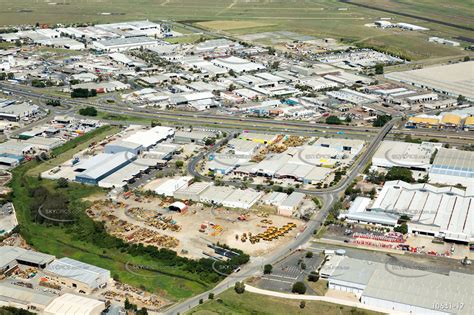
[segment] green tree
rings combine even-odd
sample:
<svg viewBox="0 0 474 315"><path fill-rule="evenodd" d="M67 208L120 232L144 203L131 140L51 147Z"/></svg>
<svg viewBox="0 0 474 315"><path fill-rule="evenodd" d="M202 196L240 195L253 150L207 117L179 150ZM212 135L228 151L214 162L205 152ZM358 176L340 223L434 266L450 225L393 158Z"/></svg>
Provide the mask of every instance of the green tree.
<svg viewBox="0 0 474 315"><path fill-rule="evenodd" d="M383 74L384 72L384 68L383 64L377 64L375 67L375 73L378 74Z"/></svg>
<svg viewBox="0 0 474 315"><path fill-rule="evenodd" d="M264 274L271 274L272 272L273 266L270 264L266 264L264 267Z"/></svg>
<svg viewBox="0 0 474 315"><path fill-rule="evenodd" d="M178 159L175 163L176 167L179 168L183 167L184 163L183 161L179 160Z"/></svg>
<svg viewBox="0 0 474 315"><path fill-rule="evenodd" d="M319 276L316 272L312 271L308 276L308 281L313 282L317 282L319 280Z"/></svg>
<svg viewBox="0 0 474 315"><path fill-rule="evenodd" d="M333 124L338 125L342 124L341 120L336 116L332 116L332 115L327 117L325 122L328 124Z"/></svg>
<svg viewBox="0 0 474 315"><path fill-rule="evenodd" d="M387 173L385 177L387 181L397 180L401 180L409 183L413 183L415 181L412 174L411 170L406 168L400 167L392 167Z"/></svg>
<svg viewBox="0 0 474 315"><path fill-rule="evenodd" d="M79 114L85 116L97 116L98 113L95 107L89 106L90 107L82 108L79 110Z"/></svg>
<svg viewBox="0 0 474 315"><path fill-rule="evenodd" d="M234 288L234 289L237 294L241 294L245 292L245 284L242 282L236 282Z"/></svg>
<svg viewBox="0 0 474 315"><path fill-rule="evenodd" d="M69 185L69 183L67 179L63 177L62 177L57 180L57 187L60 188L67 188Z"/></svg>
<svg viewBox="0 0 474 315"><path fill-rule="evenodd" d="M374 120L373 125L375 127L383 127L386 123L390 121L392 117L389 115L378 115L376 119Z"/></svg>
<svg viewBox="0 0 474 315"><path fill-rule="evenodd" d="M401 225L395 227L394 230L396 232L402 233L403 234L407 234L408 232L408 227L406 223L402 223Z"/></svg>
<svg viewBox="0 0 474 315"><path fill-rule="evenodd" d="M305 257L308 258L312 258L313 256L313 252L309 251L307 252L306 253Z"/></svg>
<svg viewBox="0 0 474 315"><path fill-rule="evenodd" d="M306 287L304 283L302 282L297 282L293 284L292 288L292 292L294 293L301 294L305 294L306 291Z"/></svg>

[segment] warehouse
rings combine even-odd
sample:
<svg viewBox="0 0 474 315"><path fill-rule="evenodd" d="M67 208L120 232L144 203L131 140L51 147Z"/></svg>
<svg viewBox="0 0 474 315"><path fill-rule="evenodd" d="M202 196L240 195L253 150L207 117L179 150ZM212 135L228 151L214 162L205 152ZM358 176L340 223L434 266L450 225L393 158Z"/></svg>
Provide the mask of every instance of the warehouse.
<svg viewBox="0 0 474 315"><path fill-rule="evenodd" d="M407 122L405 126L408 128L438 128L440 123L439 118L440 117L436 116L423 114L422 115L414 116L410 117Z"/></svg>
<svg viewBox="0 0 474 315"><path fill-rule="evenodd" d="M407 226L410 233L416 233L432 236L443 237L447 240L464 243L468 243L474 241L474 199L474 186L468 187L466 191L453 187L444 187L440 188L427 184L409 184L402 181L390 181L385 183L382 190L372 206L368 215L375 213L385 213L397 220L402 215L408 215L411 219Z"/></svg>
<svg viewBox="0 0 474 315"><path fill-rule="evenodd" d="M194 130L190 131L188 131L180 130L176 131L174 138L174 142L179 143L185 144L188 143L195 143L200 145L204 145L207 139L211 139L216 137L215 133L207 131L197 130L192 129Z"/></svg>
<svg viewBox="0 0 474 315"><path fill-rule="evenodd" d="M200 200L201 202L216 205L222 205L225 201L228 196L234 192L234 188L230 187L222 186L213 186L208 189L201 194Z"/></svg>
<svg viewBox="0 0 474 315"><path fill-rule="evenodd" d="M170 197L174 196L174 194L177 190L182 189L188 187L189 183L193 180L193 177L185 176L186 177L181 177L176 179L172 178L173 179L166 179L165 181L161 182L159 186L155 188L155 192L156 194L165 196Z"/></svg>
<svg viewBox="0 0 474 315"><path fill-rule="evenodd" d="M105 145L104 149L104 153L112 154L122 152L128 152L133 154L138 155L142 152L143 148L142 144L132 142L124 141L119 139L111 142Z"/></svg>
<svg viewBox="0 0 474 315"><path fill-rule="evenodd" d="M206 182L196 182L187 187L184 187L179 189L174 192L174 196L176 199L185 200L189 200L197 202L201 201L200 200L200 196L207 190L211 187L211 184Z"/></svg>
<svg viewBox="0 0 474 315"><path fill-rule="evenodd" d="M139 144L145 149L148 150L153 146L167 139L171 138L174 134L175 130L173 128L157 126L151 129L143 131L139 131L123 139L124 141Z"/></svg>
<svg viewBox="0 0 474 315"><path fill-rule="evenodd" d="M182 151L182 147L180 145L169 143L161 143L152 148L152 149L144 154L147 157L152 157L157 159L161 159L165 161L167 161L171 159L174 154Z"/></svg>
<svg viewBox="0 0 474 315"><path fill-rule="evenodd" d="M248 189L243 190L239 189L235 189L231 194L226 197L222 204L225 207L233 208L248 209L250 208L262 197L263 193Z"/></svg>
<svg viewBox="0 0 474 315"><path fill-rule="evenodd" d="M44 268L56 258L54 256L42 253L24 249L19 247L11 246L0 246L0 274L4 274L19 265L30 266L40 268Z"/></svg>
<svg viewBox="0 0 474 315"><path fill-rule="evenodd" d="M278 207L278 213L279 215L291 217L295 211L299 210L298 209L302 204L306 195L304 193L296 192L292 192Z"/></svg>
<svg viewBox="0 0 474 315"><path fill-rule="evenodd" d="M98 182L122 168L131 162L136 156L130 153L126 152L119 152L121 153L111 154L101 153L87 160L79 162L74 168L74 171L79 173L75 176L75 180L81 183L96 185L98 184Z"/></svg>
<svg viewBox="0 0 474 315"><path fill-rule="evenodd" d="M50 151L64 144L65 142L66 141L60 138L49 138L38 136L36 136L23 141L23 143L30 145L34 148L38 150Z"/></svg>
<svg viewBox="0 0 474 315"><path fill-rule="evenodd" d="M454 272L450 271L448 275L411 269L404 267L398 267L402 271L397 271L397 265L390 268L380 268L374 271L361 297L361 303L373 306L380 307L398 312L413 314L454 314L466 315L474 313L474 303L472 291L472 285L474 278L472 274ZM443 306L448 304L448 308Z"/></svg>
<svg viewBox="0 0 474 315"><path fill-rule="evenodd" d="M467 129L469 131L474 131L474 116L470 116L465 119L464 125L464 129Z"/></svg>
<svg viewBox="0 0 474 315"><path fill-rule="evenodd" d="M149 169L156 167L160 160L156 159L148 158L138 158L127 165L108 176L98 182L98 187L111 188L123 187L126 185L133 182ZM127 152L129 155L133 154Z"/></svg>
<svg viewBox="0 0 474 315"><path fill-rule="evenodd" d="M85 296L81 296L68 293L66 293L54 299L44 310L44 315L70 314L85 315L98 315L103 314L106 308L105 302L90 298Z"/></svg>
<svg viewBox="0 0 474 315"><path fill-rule="evenodd" d="M402 72L394 72L386 74L385 78L419 87L433 90L440 93L454 97L461 95L465 96L469 101L474 101L474 78L472 74L474 71L474 61L470 61L440 66L429 67L421 69Z"/></svg>
<svg viewBox="0 0 474 315"><path fill-rule="evenodd" d="M430 169L430 161L435 151L443 146L439 143L422 142L421 144L395 141L384 140L380 145L372 159L372 165L378 167L390 168L395 166L408 168L414 170L419 170L426 171Z"/></svg>
<svg viewBox="0 0 474 315"><path fill-rule="evenodd" d="M264 65L257 63L255 63L239 57L232 56L225 58L217 58L211 61L214 65L218 67L223 68L229 71L231 70L237 73L242 73L255 71L262 70L266 69Z"/></svg>
<svg viewBox="0 0 474 315"><path fill-rule="evenodd" d="M329 262L330 266L321 268L326 270L323 272L328 279L328 285L329 289L351 293L359 297L362 295L374 273L377 270L383 269L386 266L382 263L376 262L370 262L370 265L364 260L354 259L349 257L339 256L333 256Z"/></svg>
<svg viewBox="0 0 474 315"><path fill-rule="evenodd" d="M286 193L280 192L271 192L262 198L262 202L266 205L277 206L281 205L282 202L286 200L288 196Z"/></svg>
<svg viewBox="0 0 474 315"><path fill-rule="evenodd" d="M437 153L432 165L429 175L429 181L432 183L436 183L452 185L461 184L467 186L472 186L474 182L474 152L470 151L464 151L453 149L440 148Z"/></svg>
<svg viewBox="0 0 474 315"><path fill-rule="evenodd" d="M273 143L277 140L278 136L279 135L265 134L245 132L239 135L239 138L245 140L267 145Z"/></svg>
<svg viewBox="0 0 474 315"><path fill-rule="evenodd" d="M26 118L33 117L39 113L39 108L37 105L33 105L25 102L21 103L13 101L7 100L0 100L0 119L11 121L19 121Z"/></svg>
<svg viewBox="0 0 474 315"><path fill-rule="evenodd" d="M14 284L3 280L0 284L0 306L6 306L18 308L18 309L42 311L55 299L56 295L51 293L32 289ZM8 312L7 314L12 314Z"/></svg>
<svg viewBox="0 0 474 315"><path fill-rule="evenodd" d="M329 148L333 148L341 152L349 153L352 155L357 155L362 149L364 145L364 141L362 140L351 139L329 138L325 138L321 137L313 144L316 146L325 147Z"/></svg>
<svg viewBox="0 0 474 315"><path fill-rule="evenodd" d="M64 257L65 258L58 259L49 264L44 271L47 276L47 278L69 288L76 289L79 293L88 294L97 289L106 287L111 277L109 270L103 269L96 266L84 263L70 258Z"/></svg>
<svg viewBox="0 0 474 315"><path fill-rule="evenodd" d="M228 142L228 146L231 148L235 155L245 157L250 157L255 154L255 153L260 146L260 144L252 141L250 141L234 138L236 139L232 139Z"/></svg>
<svg viewBox="0 0 474 315"><path fill-rule="evenodd" d="M117 52L131 50L131 49L148 48L158 46L158 41L151 38L145 37L131 37L127 38L117 38L105 40L93 41L92 44L93 48L100 51L109 52Z"/></svg>
<svg viewBox="0 0 474 315"><path fill-rule="evenodd" d="M226 175L230 173L234 170L241 165L244 165L249 162L251 156L240 156L232 154L220 153L214 153L209 156L210 161L207 165L207 168L212 172L219 175Z"/></svg>

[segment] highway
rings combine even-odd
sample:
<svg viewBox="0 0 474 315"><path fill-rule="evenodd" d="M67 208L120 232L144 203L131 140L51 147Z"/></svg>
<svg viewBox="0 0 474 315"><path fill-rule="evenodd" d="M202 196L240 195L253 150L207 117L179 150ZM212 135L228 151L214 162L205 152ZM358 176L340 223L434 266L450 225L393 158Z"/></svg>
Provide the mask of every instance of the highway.
<svg viewBox="0 0 474 315"><path fill-rule="evenodd" d="M252 130L263 130L274 133L293 133L303 135L315 135L329 134L341 137L350 136L365 139L374 135L379 131L380 128L339 125L331 125L319 123L311 123L303 121L275 120L260 118L218 115L199 112L190 112L134 108L126 107L125 103L122 107L112 104L104 104L81 99L72 99L68 97L60 97L43 94L40 89L5 83L0 83L0 89L14 94L32 99L44 100L49 99L59 99L63 107L65 107L64 114L75 114L80 107L93 106L102 111L118 115L126 115L171 122L179 124L197 124L211 126L215 128L245 129ZM474 142L474 134L466 132L459 133L452 131L447 131L424 129L398 129L394 132L404 135L410 135L413 137L421 137L427 140L433 138L437 138L453 144L468 144Z"/></svg>
<svg viewBox="0 0 474 315"><path fill-rule="evenodd" d="M284 121L260 119L234 116L223 116L204 113L194 113L170 111L160 111L141 109L118 108L112 105L54 96L46 96L38 91L15 85L0 84L1 89L27 98L46 99L44 98L60 99L61 103L65 108L58 112L73 114L79 108L85 106L94 106L103 111L115 114L123 114L132 116L147 117L158 120L163 120L198 125L214 125L218 128L235 128L236 132L245 129L263 128L268 132L305 133L312 135L324 131L329 132L344 131L345 135L362 134L367 138L371 139L365 150L353 164L347 175L340 180L337 184L329 188L313 190L299 189L294 190L313 196L318 196L323 202L322 208L307 222L306 227L296 238L286 245L263 257L254 257L237 273L231 274L213 288L213 289L176 304L165 310L163 314L181 314L198 305L201 299L206 300L211 292L217 295L231 287L237 282L260 273L262 265L274 263L305 244L311 239L314 231L320 227L334 203L352 182L358 174L362 172L374 154L382 140L391 132L399 118L394 119L381 128L363 128L351 126L337 126L322 124L311 124L307 122ZM413 137L420 136L439 138L459 137L470 142L474 135L442 132L435 130L398 130L395 132L409 134ZM220 148L224 143L225 139L221 139L212 149L201 153L188 163L188 173L199 178L204 181L211 181L212 179L197 172L196 167L200 161ZM238 181L228 181L224 183L238 187L243 184ZM233 137L233 132L229 132L227 139Z"/></svg>

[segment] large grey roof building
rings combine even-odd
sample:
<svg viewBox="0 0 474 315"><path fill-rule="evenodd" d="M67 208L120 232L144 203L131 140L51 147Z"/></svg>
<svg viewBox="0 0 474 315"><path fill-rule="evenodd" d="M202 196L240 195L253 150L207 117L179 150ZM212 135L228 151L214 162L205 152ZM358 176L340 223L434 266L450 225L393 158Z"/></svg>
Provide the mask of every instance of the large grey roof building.
<svg viewBox="0 0 474 315"><path fill-rule="evenodd" d="M110 271L99 267L81 262L70 258L66 257L56 260L49 264L44 272L50 276L61 278L68 278L86 285L90 288L95 289L107 283L110 278Z"/></svg>
<svg viewBox="0 0 474 315"><path fill-rule="evenodd" d="M454 64L429 67L422 69L399 72L393 72L385 75L386 78L424 88L428 88L441 93L456 97L462 95L474 102L474 61L470 61L468 62L456 63Z"/></svg>

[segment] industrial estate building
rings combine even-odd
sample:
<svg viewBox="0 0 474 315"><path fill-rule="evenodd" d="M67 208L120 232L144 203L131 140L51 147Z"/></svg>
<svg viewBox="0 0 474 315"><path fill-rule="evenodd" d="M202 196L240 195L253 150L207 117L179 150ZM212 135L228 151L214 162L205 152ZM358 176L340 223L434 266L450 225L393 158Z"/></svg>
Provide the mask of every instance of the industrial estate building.
<svg viewBox="0 0 474 315"><path fill-rule="evenodd" d="M372 159L372 165L378 167L390 168L395 166L408 168L418 170L429 170L431 165L431 159L436 150L442 147L442 144L436 143L424 142L420 144L385 140L381 142L379 147Z"/></svg>
<svg viewBox="0 0 474 315"><path fill-rule="evenodd" d="M402 266L392 265L340 256L334 256L328 261L329 267L323 266L321 270L325 270L329 288L335 290L352 293L359 297L361 303L368 305L405 313L422 314L472 314L474 310L474 303L470 288L474 279L471 274L454 272L450 271L448 275L421 270L412 269ZM450 304L457 304L455 312L451 309L444 309L441 305Z"/></svg>
<svg viewBox="0 0 474 315"><path fill-rule="evenodd" d="M474 71L474 61L464 62L447 65L428 67L423 69L413 70L402 72L394 72L386 74L385 77L392 80L413 85L417 87L430 89L443 94L455 97L462 95L471 101L474 101L474 79L472 75Z"/></svg>
<svg viewBox="0 0 474 315"><path fill-rule="evenodd" d="M472 186L474 182L474 152L470 151L464 151L452 149L440 148L438 151L434 160L429 174L430 182L443 184L454 185L460 184L466 186Z"/></svg>
<svg viewBox="0 0 474 315"><path fill-rule="evenodd" d="M49 279L67 287L77 290L79 293L88 294L95 290L106 286L111 277L109 270L104 269L69 258L65 257L53 261L43 270Z"/></svg>
<svg viewBox="0 0 474 315"><path fill-rule="evenodd" d="M440 188L427 184L409 184L402 181L391 181L385 183L379 195L373 204L369 206L370 200L357 198L350 210L342 215L349 221L363 223L373 223L382 225L393 226L397 225L400 216L405 215L409 217L408 228L409 232L443 238L447 240L468 244L474 241L474 186L470 186L465 190L453 187L444 187Z"/></svg>

